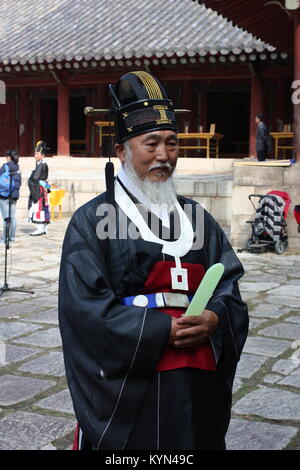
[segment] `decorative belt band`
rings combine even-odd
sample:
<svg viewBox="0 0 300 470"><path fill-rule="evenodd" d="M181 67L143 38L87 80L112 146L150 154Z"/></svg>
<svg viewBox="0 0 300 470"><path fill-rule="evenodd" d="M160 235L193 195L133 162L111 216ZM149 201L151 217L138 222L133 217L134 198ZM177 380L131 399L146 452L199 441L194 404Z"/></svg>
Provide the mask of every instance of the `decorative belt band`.
<svg viewBox="0 0 300 470"><path fill-rule="evenodd" d="M170 293L165 292L161 293L147 294L142 294L135 296L131 296L121 299L122 304L128 306L133 306L155 308L172 307L183 308L187 308L193 296L194 295L190 295L178 293Z"/></svg>

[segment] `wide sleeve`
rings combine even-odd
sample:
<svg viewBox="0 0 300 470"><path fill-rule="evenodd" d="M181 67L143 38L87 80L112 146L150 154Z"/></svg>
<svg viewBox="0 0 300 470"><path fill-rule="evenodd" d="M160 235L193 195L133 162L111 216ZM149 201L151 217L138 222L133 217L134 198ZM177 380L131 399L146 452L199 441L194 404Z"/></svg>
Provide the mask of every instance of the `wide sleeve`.
<svg viewBox="0 0 300 470"><path fill-rule="evenodd" d="M62 253L59 284L59 318L64 350L68 360L79 370L88 369L95 366L102 375L108 378L121 378L130 372L131 376L148 376L152 374L165 344L169 336L170 326L170 318L164 314L153 309L122 305L112 289L109 277L105 255L106 246L104 241L100 241L96 235L96 228L94 219L87 216L83 211L79 211L73 218L66 233Z"/></svg>
<svg viewBox="0 0 300 470"><path fill-rule="evenodd" d="M247 337L249 321L247 304L242 300L239 289L238 280L244 275L244 270L242 265L235 253L224 232L214 219L206 212L205 235L205 243L204 248L207 268L216 263L222 263L225 268L224 273L213 295L207 305L207 308L215 312L219 318L223 344L222 349L222 353L226 355L230 362L234 363L238 361Z"/></svg>

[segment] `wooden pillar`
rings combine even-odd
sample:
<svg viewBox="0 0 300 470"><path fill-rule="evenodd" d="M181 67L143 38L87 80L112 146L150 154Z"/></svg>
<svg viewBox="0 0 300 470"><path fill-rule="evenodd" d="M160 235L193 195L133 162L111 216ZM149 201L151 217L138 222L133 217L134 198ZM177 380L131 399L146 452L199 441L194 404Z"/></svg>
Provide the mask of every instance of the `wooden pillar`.
<svg viewBox="0 0 300 470"><path fill-rule="evenodd" d="M33 112L34 117L33 122L33 131L34 143L35 145L37 141L42 140L41 119L41 99L39 98L35 98L33 102L34 109Z"/></svg>
<svg viewBox="0 0 300 470"><path fill-rule="evenodd" d="M29 156L32 152L31 144L32 124L32 104L29 99L28 93L28 89L24 87L20 89L19 94L19 143L18 147L20 156Z"/></svg>
<svg viewBox="0 0 300 470"><path fill-rule="evenodd" d="M199 132L200 125L202 128L203 132L209 131L208 126L208 93L207 91L203 91L202 93L201 91L199 117L197 132Z"/></svg>
<svg viewBox="0 0 300 470"><path fill-rule="evenodd" d="M69 120L69 93L68 86L61 84L58 84L57 95L58 104L57 109L58 114L57 119L57 155L70 155L70 143Z"/></svg>
<svg viewBox="0 0 300 470"><path fill-rule="evenodd" d="M255 116L259 113L263 113L263 90L262 81L259 76L256 75L251 78L251 85L250 108L250 119L249 142L249 156L256 156L256 129Z"/></svg>
<svg viewBox="0 0 300 470"><path fill-rule="evenodd" d="M300 104L299 99L295 99L297 100L293 100L293 108L294 120L293 124L294 136L294 143L293 141L294 149L294 158L300 163ZM294 81L300 81L300 13L295 17L294 24L295 24L294 31ZM299 90L299 84L297 88Z"/></svg>

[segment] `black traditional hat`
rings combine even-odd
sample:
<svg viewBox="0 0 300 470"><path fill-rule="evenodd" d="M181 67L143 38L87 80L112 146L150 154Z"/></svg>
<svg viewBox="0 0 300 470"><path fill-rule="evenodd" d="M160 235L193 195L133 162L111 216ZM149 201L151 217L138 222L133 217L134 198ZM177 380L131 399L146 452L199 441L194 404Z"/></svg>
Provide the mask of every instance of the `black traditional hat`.
<svg viewBox="0 0 300 470"><path fill-rule="evenodd" d="M18 154L16 150L7 150L5 153L5 155L11 157L11 158L16 159L18 158Z"/></svg>
<svg viewBox="0 0 300 470"><path fill-rule="evenodd" d="M40 152L41 154L45 154L47 150L49 150L45 141L40 140L40 141L37 142L35 148L35 152Z"/></svg>
<svg viewBox="0 0 300 470"><path fill-rule="evenodd" d="M121 143L135 136L140 135L155 130L172 130L177 133L177 128L175 116L174 106L162 84L154 77L145 71L135 71L123 75L115 85L109 85L113 103L113 111L116 127L116 142Z"/></svg>

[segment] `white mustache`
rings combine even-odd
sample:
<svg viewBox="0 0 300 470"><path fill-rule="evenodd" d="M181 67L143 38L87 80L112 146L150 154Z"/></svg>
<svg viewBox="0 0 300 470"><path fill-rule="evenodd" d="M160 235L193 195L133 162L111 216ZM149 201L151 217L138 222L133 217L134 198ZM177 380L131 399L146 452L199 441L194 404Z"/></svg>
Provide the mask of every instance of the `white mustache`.
<svg viewBox="0 0 300 470"><path fill-rule="evenodd" d="M173 167L169 164L171 163L165 162L167 163L158 163L153 165L149 168L147 172L151 172L149 171L156 169L165 168L169 170L169 172L172 168Z"/></svg>

